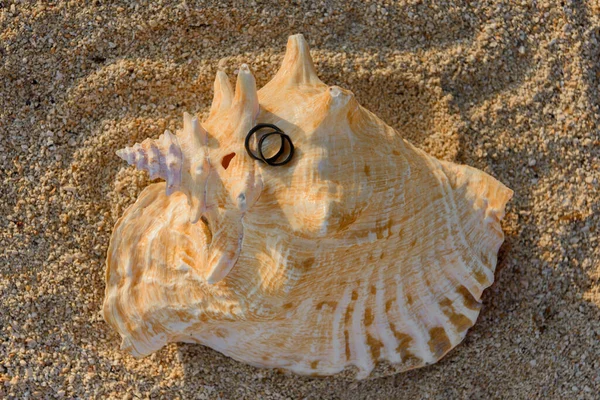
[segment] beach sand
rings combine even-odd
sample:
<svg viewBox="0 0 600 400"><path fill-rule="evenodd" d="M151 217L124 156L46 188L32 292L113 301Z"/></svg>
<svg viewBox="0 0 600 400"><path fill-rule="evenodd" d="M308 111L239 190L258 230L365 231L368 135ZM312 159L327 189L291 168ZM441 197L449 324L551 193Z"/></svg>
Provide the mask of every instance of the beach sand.
<svg viewBox="0 0 600 400"><path fill-rule="evenodd" d="M438 1L434 5L416 0L396 2L265 2L125 2L117 3L61 1L0 3L0 398L88 398L309 399L598 398L600 391L600 132L600 4L596 1ZM241 62L249 63L260 86L271 78L281 62L288 34L305 34L322 81L352 90L359 101L412 142L439 157L483 169L515 191L502 224L507 238L500 252L495 284L484 293L482 314L463 342L435 365L397 375L356 382L335 378L314 379L246 366L201 345L173 344L146 358L137 361L119 350L120 338L101 318L107 244L115 221L149 183L148 175L130 168L114 154L117 149L181 126L183 111L206 113L210 104L215 71L223 69L233 78Z"/></svg>

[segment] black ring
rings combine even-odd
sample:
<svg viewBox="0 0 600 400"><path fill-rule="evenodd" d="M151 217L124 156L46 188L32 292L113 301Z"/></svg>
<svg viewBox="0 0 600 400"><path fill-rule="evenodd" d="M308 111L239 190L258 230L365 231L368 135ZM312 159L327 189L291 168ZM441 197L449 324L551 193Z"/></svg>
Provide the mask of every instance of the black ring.
<svg viewBox="0 0 600 400"><path fill-rule="evenodd" d="M265 162L264 160L258 157L250 150L250 146L249 145L250 139L254 133L263 128L271 128L276 131L278 132L282 132L283 133L277 126L270 124L262 123L264 124L258 124L251 129L248 133L245 140L245 146L246 150L251 157L256 160L260 161Z"/></svg>
<svg viewBox="0 0 600 400"><path fill-rule="evenodd" d="M294 147L290 137L283 132L280 128L272 124L261 123L255 126L249 131L245 139L245 148L248 154L254 159L265 163L272 166L278 166L286 164L292 159L294 151ZM273 156L266 159L262 151L262 146L266 137L270 136L278 133L281 139L281 146L277 153ZM258 148L260 157L254 154L250 148L250 140L253 134L254 134L259 130L264 128L270 128L274 131L266 133L262 136L258 143ZM288 156L282 162L275 162L285 152L285 144L284 140L288 142L290 148Z"/></svg>
<svg viewBox="0 0 600 400"><path fill-rule="evenodd" d="M262 136L258 144L258 149L262 159L269 165L274 166L278 166L283 165L289 162L293 156L294 148L291 140L288 135L282 132L271 132ZM269 158L265 158L262 149L262 145L264 141L267 137L276 134L280 135L281 141L281 146L278 152L273 156ZM275 162L281 155L285 151L285 147L284 138L289 144L290 149L287 158L280 162Z"/></svg>
<svg viewBox="0 0 600 400"><path fill-rule="evenodd" d="M259 153L262 160L263 160L268 164L273 161L277 159L283 154L284 150L284 140L282 136L282 132L276 131L272 132L270 132L263 135L259 141L258 146ZM276 154L271 157L267 158L266 159L262 151L262 145L264 138L273 135L277 133L280 137L281 141L280 148Z"/></svg>

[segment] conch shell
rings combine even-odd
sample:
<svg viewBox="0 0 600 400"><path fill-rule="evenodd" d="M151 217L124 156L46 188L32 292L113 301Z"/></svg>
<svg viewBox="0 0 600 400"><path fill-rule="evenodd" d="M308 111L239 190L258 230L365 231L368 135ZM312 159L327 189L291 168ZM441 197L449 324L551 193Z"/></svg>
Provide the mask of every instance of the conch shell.
<svg viewBox="0 0 600 400"><path fill-rule="evenodd" d="M283 64L272 80L257 92L253 75L245 64L239 70L235 93L225 73L217 72L214 97L208 119L201 124L196 117L185 114L183 129L117 152L130 164L166 181L148 186L115 226L108 253L104 318L122 337L122 348L136 357L145 356L175 341L202 343L235 359L258 367L283 368L300 374L329 375L348 370L360 379L368 376L378 363L393 364L398 372L436 362L461 341L479 316L481 292L493 282L497 253L504 237L499 223L513 191L480 170L435 159L402 139L401 135L359 104L350 91L325 85L317 75L303 35L290 36ZM274 124L292 139L296 151L290 163L273 167L251 158L243 145L248 132L258 123Z"/></svg>

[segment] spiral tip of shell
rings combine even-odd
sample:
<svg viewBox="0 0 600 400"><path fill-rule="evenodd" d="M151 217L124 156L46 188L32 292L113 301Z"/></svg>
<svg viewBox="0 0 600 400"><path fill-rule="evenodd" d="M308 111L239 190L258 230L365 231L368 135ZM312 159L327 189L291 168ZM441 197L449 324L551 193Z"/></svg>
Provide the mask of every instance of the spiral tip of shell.
<svg viewBox="0 0 600 400"><path fill-rule="evenodd" d="M133 165L135 160L135 157L133 148L129 147L125 147L125 148L117 150L116 153L117 156L122 159L128 163L128 165Z"/></svg>
<svg viewBox="0 0 600 400"><path fill-rule="evenodd" d="M134 165L137 169L147 171L150 175L150 179L161 178L167 182L167 194L171 194L181 188L181 170L183 163L183 155L179 146L176 136L167 130L157 140L149 139L144 140L141 144L137 143L133 146L118 150L116 154L130 165ZM193 122L189 123L193 126Z"/></svg>

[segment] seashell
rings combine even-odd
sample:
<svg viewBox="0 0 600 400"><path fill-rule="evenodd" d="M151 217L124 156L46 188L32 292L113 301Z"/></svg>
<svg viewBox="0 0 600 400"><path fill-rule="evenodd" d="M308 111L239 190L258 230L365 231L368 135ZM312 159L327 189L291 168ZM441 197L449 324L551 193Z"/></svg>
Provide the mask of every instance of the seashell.
<svg viewBox="0 0 600 400"><path fill-rule="evenodd" d="M438 160L411 145L376 116L360 106L350 91L335 86L329 87L318 78L303 35L290 36L282 66L272 80L258 91L248 66L241 65L234 92L225 73L217 72L214 99L206 122L185 114L183 129L117 152L130 164L166 181L149 185L116 224L108 250L104 318L122 336L122 348L136 357L146 356L170 342L202 343L235 359L258 367L281 368L301 374L330 375L348 371L360 379L368 377L378 364L392 364L397 372L436 362L461 341L480 313L482 291L493 282L498 250L504 238L500 223L512 191L481 170ZM296 150L289 164L275 167L255 160L245 151L244 142L249 131L258 123L273 124L290 137ZM275 139L266 148L279 148Z"/></svg>

